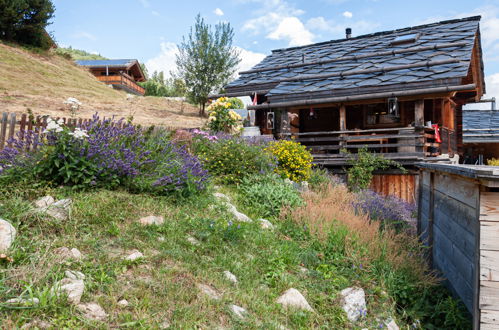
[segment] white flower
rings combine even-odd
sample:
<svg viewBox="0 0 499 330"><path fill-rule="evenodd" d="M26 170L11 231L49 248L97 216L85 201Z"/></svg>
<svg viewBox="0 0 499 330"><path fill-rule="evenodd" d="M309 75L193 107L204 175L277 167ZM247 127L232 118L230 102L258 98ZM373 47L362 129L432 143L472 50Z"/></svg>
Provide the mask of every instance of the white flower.
<svg viewBox="0 0 499 330"><path fill-rule="evenodd" d="M79 127L75 128L74 132L71 132L68 134L78 139L82 139L86 137L89 137L86 130L81 130L82 129L78 128Z"/></svg>
<svg viewBox="0 0 499 330"><path fill-rule="evenodd" d="M60 118L57 122L53 120L50 118L47 119L47 124L46 128L43 133L46 133L52 131L56 132L60 132L64 130L63 129L61 126L65 122L61 119Z"/></svg>

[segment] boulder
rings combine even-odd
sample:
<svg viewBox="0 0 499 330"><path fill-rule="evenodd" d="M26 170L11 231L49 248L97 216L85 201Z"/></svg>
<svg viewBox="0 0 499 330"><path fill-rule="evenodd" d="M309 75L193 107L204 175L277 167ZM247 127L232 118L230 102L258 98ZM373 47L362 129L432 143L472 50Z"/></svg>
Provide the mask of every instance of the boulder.
<svg viewBox="0 0 499 330"><path fill-rule="evenodd" d="M93 320L97 320L102 321L106 319L107 318L107 314L103 308L99 305L96 303L87 303L85 304L80 304L77 306L78 310L83 313L85 318Z"/></svg>
<svg viewBox="0 0 499 330"><path fill-rule="evenodd" d="M260 226L262 229L266 229L273 230L274 228L273 224L269 221L265 219L261 218L257 220L259 222Z"/></svg>
<svg viewBox="0 0 499 330"><path fill-rule="evenodd" d="M56 283L52 289L52 292L58 295L63 294L67 294L68 301L73 304L79 304L84 291L84 281L81 279L77 279L65 278L60 281Z"/></svg>
<svg viewBox="0 0 499 330"><path fill-rule="evenodd" d="M247 313L246 309L243 308L239 306L233 304L229 306L229 310L238 318L240 319L244 319Z"/></svg>
<svg viewBox="0 0 499 330"><path fill-rule="evenodd" d="M72 202L72 200L70 199L62 199L48 206L49 207L41 208L40 210L46 213L52 217L58 220L62 221L68 219Z"/></svg>
<svg viewBox="0 0 499 330"><path fill-rule="evenodd" d="M277 299L277 303L282 305L284 307L288 308L288 307L300 309L308 311L313 311L312 307L309 304L303 295L296 289L290 288L283 294Z"/></svg>
<svg viewBox="0 0 499 330"><path fill-rule="evenodd" d="M51 205L55 202L55 199L51 196L45 196L35 201L34 204L37 208L45 208Z"/></svg>
<svg viewBox="0 0 499 330"><path fill-rule="evenodd" d="M367 312L364 289L356 287L351 287L345 289L340 292L341 300L341 305L343 309L346 313L349 320L353 322L358 320L362 316L364 316Z"/></svg>
<svg viewBox="0 0 499 330"><path fill-rule="evenodd" d="M15 238L16 234L17 233L15 228L7 221L2 219L0 219L0 252L4 252L8 250L12 244Z"/></svg>
<svg viewBox="0 0 499 330"><path fill-rule="evenodd" d="M207 285L198 283L197 286L197 287L201 293L202 293L209 298L213 300L219 300L221 299L221 295L218 291Z"/></svg>
<svg viewBox="0 0 499 330"><path fill-rule="evenodd" d="M58 255L62 260L71 259L79 260L82 259L82 255L80 251L78 249L74 248L70 249L66 247L60 247L53 250L54 254Z"/></svg>
<svg viewBox="0 0 499 330"><path fill-rule="evenodd" d="M231 199L226 195L222 193L217 192L213 194L214 197L219 200L227 203L231 203Z"/></svg>
<svg viewBox="0 0 499 330"><path fill-rule="evenodd" d="M237 278L234 274L229 271L225 271L223 272L226 279L235 284L239 283L238 282Z"/></svg>
<svg viewBox="0 0 499 330"><path fill-rule="evenodd" d="M134 261L138 259L143 258L144 256L140 251L136 250L132 250L125 258L125 260L130 261Z"/></svg>
<svg viewBox="0 0 499 330"><path fill-rule="evenodd" d="M164 223L164 217L160 216L157 216L151 215L149 216L144 217L140 219L139 218L139 223L143 225L160 225Z"/></svg>
<svg viewBox="0 0 499 330"><path fill-rule="evenodd" d="M82 273L78 271L66 270L65 273L66 278L74 280L83 280L85 279L85 275Z"/></svg>

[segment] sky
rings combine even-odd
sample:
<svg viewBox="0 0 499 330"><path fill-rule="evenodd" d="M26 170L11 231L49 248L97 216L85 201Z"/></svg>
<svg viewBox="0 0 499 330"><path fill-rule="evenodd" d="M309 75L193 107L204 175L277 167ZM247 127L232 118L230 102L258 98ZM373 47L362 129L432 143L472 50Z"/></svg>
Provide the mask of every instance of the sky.
<svg viewBox="0 0 499 330"><path fill-rule="evenodd" d="M260 62L273 49L302 45L345 37L345 27L351 27L353 36L451 19L477 15L483 16L480 23L486 80L487 97L499 96L499 0L470 1L458 0L414 0L410 1L396 0L239 0L200 1L137 0L53 0L56 10L53 22L47 29L53 33L58 44L63 47L71 46L111 58L135 58L145 63L150 73L156 70L168 73L175 68L176 46L189 31L198 13L211 25L228 21L235 30L234 44L240 51L242 60L239 70L248 69Z"/></svg>

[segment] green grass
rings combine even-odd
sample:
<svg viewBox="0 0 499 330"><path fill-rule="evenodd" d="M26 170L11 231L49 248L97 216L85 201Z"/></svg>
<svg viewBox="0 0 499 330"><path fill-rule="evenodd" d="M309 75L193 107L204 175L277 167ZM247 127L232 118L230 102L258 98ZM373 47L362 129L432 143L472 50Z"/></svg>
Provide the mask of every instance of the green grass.
<svg viewBox="0 0 499 330"><path fill-rule="evenodd" d="M340 227L327 247L294 223L285 220L271 219L276 226L274 231L263 230L255 223L239 223L227 224L231 218L223 206L217 203L210 192L187 200L126 193L122 191L105 191L75 192L62 188L53 189L42 187L27 190L21 186L3 187L0 192L0 217L11 221L18 230L18 236L9 253L16 261L9 264L0 262L0 316L4 327L15 328L36 320L47 321L55 328L157 328L167 320L173 329L218 328L278 329L282 326L291 329L319 328L324 329L357 328L377 328L381 320L395 318L400 326L406 325L396 312L394 300L387 294L383 279L373 272L367 272L342 256L340 247L346 230ZM68 269L79 270L86 275L83 302L98 302L109 315L107 322L89 321L63 299L57 299L50 294L50 288ZM365 288L368 305L368 316L354 325L350 324L340 306L338 295L339 291L354 284ZM69 197L75 201L68 221L56 221L32 211L32 200L49 193L58 198ZM314 309L314 313L283 309L275 302L278 296L291 287L298 289L307 299ZM57 262L51 251L60 246L77 247L85 257L80 261ZM40 304L33 307L13 308L1 302L19 296L40 298ZM223 295L221 300L213 301L200 294L195 285L200 283L210 285ZM165 216L165 223L160 226L143 227L137 223L138 218L152 214ZM248 311L247 320L241 321L234 317L228 309L230 303L243 307ZM146 257L133 262L123 260L126 252L138 248ZM239 283L233 284L225 279L223 273L227 269L237 276ZM237 206L255 218L259 212L241 204ZM185 239L188 234L202 242L199 246L192 245ZM232 195L233 200L237 200L237 192L232 188L222 187L223 191ZM122 309L116 302L125 298L131 305ZM304 273L300 269L303 265L310 271Z"/></svg>

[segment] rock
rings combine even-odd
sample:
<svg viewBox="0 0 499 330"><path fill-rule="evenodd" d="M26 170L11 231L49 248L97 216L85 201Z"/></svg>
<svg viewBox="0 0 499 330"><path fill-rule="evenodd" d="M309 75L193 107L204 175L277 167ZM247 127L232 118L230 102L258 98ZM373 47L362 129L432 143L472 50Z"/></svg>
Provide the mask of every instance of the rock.
<svg viewBox="0 0 499 330"><path fill-rule="evenodd" d="M312 307L309 304L305 298L297 289L291 288L278 298L277 303L278 303L285 307L290 307L309 311L313 311Z"/></svg>
<svg viewBox="0 0 499 330"><path fill-rule="evenodd" d="M80 304L76 307L85 315L83 316L89 319L102 321L106 319L107 318L107 314L103 308L99 305L95 303L88 303L84 304Z"/></svg>
<svg viewBox="0 0 499 330"><path fill-rule="evenodd" d="M223 272L226 279L235 284L239 283L238 282L237 278L234 274L229 271L225 271Z"/></svg>
<svg viewBox="0 0 499 330"><path fill-rule="evenodd" d="M80 251L78 249L74 248L70 249L66 247L58 247L60 248L56 248L53 252L60 257L60 259L66 260L67 259L73 259L78 260L82 259L82 255Z"/></svg>
<svg viewBox="0 0 499 330"><path fill-rule="evenodd" d="M391 318L390 322L386 323L385 321L385 324L388 330L399 330L399 328L395 321L392 319Z"/></svg>
<svg viewBox="0 0 499 330"><path fill-rule="evenodd" d="M246 215L238 211L234 208L231 212L234 216L237 221L244 222L252 222L252 220Z"/></svg>
<svg viewBox="0 0 499 330"><path fill-rule="evenodd" d="M160 329L166 329L170 328L171 325L169 321L167 320L164 321L159 325Z"/></svg>
<svg viewBox="0 0 499 330"><path fill-rule="evenodd" d="M358 320L362 316L363 316L367 313L364 289L356 287L351 287L345 289L340 292L341 300L341 304L343 309L346 313L349 320L353 322Z"/></svg>
<svg viewBox="0 0 499 330"><path fill-rule="evenodd" d="M58 295L63 294L67 294L69 302L73 304L79 304L82 295L84 290L84 283L82 279L77 279L65 278L60 281L56 283L52 289L53 293Z"/></svg>
<svg viewBox="0 0 499 330"><path fill-rule="evenodd" d="M144 217L140 219L139 218L139 223L141 223L143 225L160 225L164 223L164 217L160 216L159 216L149 215L151 216Z"/></svg>
<svg viewBox="0 0 499 330"><path fill-rule="evenodd" d="M15 228L7 221L2 219L0 219L0 252L4 252L8 250L12 244L15 238L17 232Z"/></svg>
<svg viewBox="0 0 499 330"><path fill-rule="evenodd" d="M220 300L221 298L221 294L217 291L211 287L207 285L203 284L197 284L197 287L203 294L211 299L216 300Z"/></svg>
<svg viewBox="0 0 499 330"><path fill-rule="evenodd" d="M49 329L51 326L51 324L45 321L38 320L34 320L30 322L25 324L20 328L22 329Z"/></svg>
<svg viewBox="0 0 499 330"><path fill-rule="evenodd" d="M219 200L227 203L231 203L231 199L226 195L222 193L216 192L212 195Z"/></svg>
<svg viewBox="0 0 499 330"><path fill-rule="evenodd" d="M229 306L229 310L237 317L240 319L244 319L247 313L246 309L243 308L239 306L233 304Z"/></svg>
<svg viewBox="0 0 499 330"><path fill-rule="evenodd" d="M45 208L41 208L40 210L46 213L56 219L61 221L66 220L69 216L70 208L72 203L72 199L62 199L52 204Z"/></svg>
<svg viewBox="0 0 499 330"><path fill-rule="evenodd" d="M273 224L269 221L265 219L261 218L257 220L260 224L260 227L263 229L268 229L273 230L274 228Z"/></svg>
<svg viewBox="0 0 499 330"><path fill-rule="evenodd" d="M6 301L7 304L24 305L38 305L39 303L39 299L37 298L21 298L20 297L16 298L10 299Z"/></svg>
<svg viewBox="0 0 499 330"><path fill-rule="evenodd" d="M45 196L35 201L34 204L37 208L45 208L51 205L55 202L55 199L51 196Z"/></svg>
<svg viewBox="0 0 499 330"><path fill-rule="evenodd" d="M82 273L78 271L67 270L69 271L65 271L65 274L66 278L74 280L83 280L85 279L85 275Z"/></svg>
<svg viewBox="0 0 499 330"><path fill-rule="evenodd" d="M140 251L136 250L131 250L133 251L130 251L129 255L125 257L125 260L131 261L135 261L136 260L144 257L144 256Z"/></svg>
<svg viewBox="0 0 499 330"><path fill-rule="evenodd" d="M119 301L117 302L119 303L117 303L119 307L124 308L128 307L129 306L129 302L127 300L123 299Z"/></svg>
<svg viewBox="0 0 499 330"><path fill-rule="evenodd" d="M187 237L187 241L193 245L197 246L200 245L200 242L195 238L189 235Z"/></svg>

